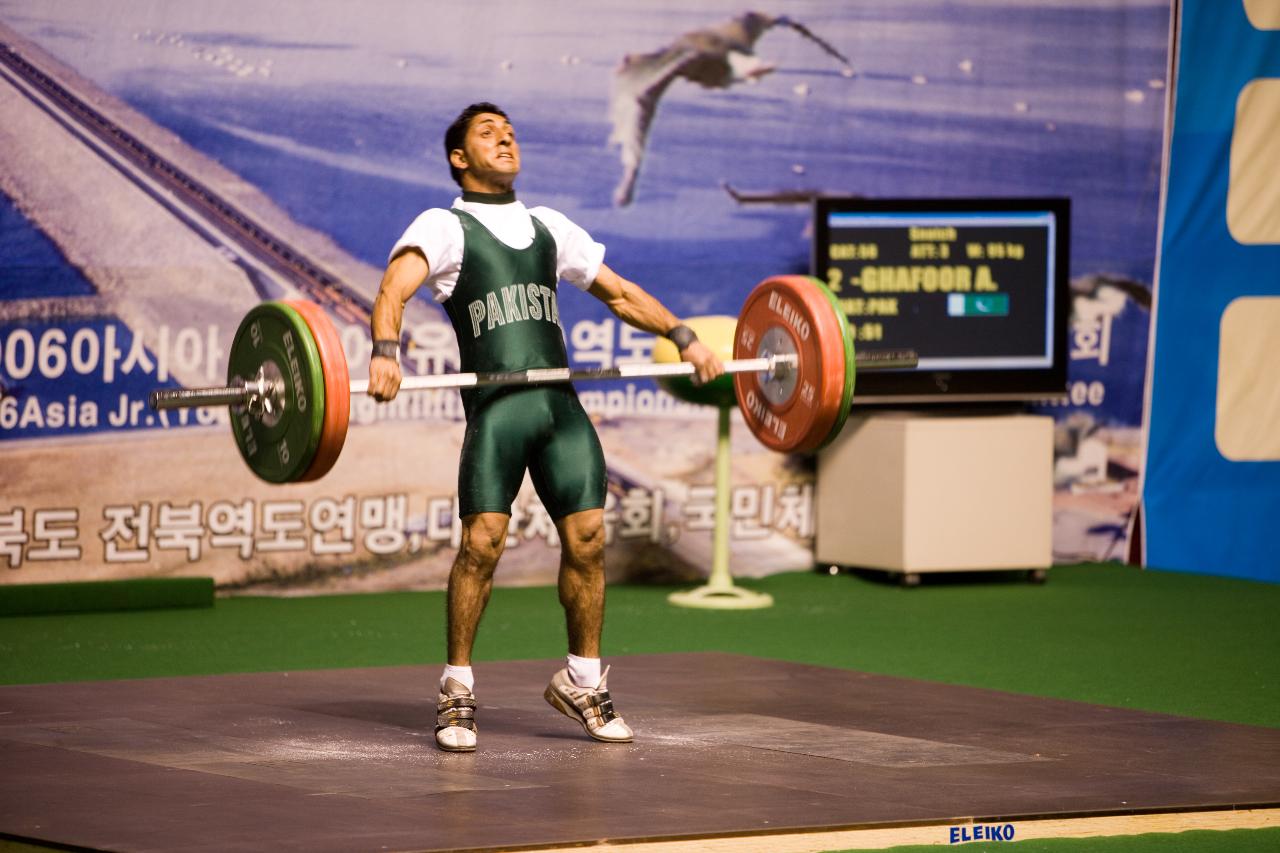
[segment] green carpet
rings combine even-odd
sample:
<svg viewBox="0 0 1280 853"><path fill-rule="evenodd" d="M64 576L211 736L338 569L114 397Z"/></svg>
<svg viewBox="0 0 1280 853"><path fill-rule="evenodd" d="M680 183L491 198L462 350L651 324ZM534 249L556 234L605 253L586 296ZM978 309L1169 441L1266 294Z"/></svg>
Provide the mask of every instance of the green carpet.
<svg viewBox="0 0 1280 853"><path fill-rule="evenodd" d="M785 574L743 584L774 595L775 607L756 611L698 611L672 607L665 602L669 587L615 586L609 590L605 656L705 650L729 652L1247 724L1280 727L1280 585L1088 564L1052 569L1047 585L1034 586L1005 574L928 578L915 590L851 575ZM444 596L440 591L301 598L220 598L214 608L0 617L0 684L433 663L443 662ZM554 587L496 588L475 648L478 678L487 660L553 658L565 653L564 626ZM1239 833L1189 833L1176 836L1176 848L1199 851L1277 849L1276 834L1269 830ZM965 849L1146 851L1161 843L1140 836L1105 840L971 844Z"/></svg>
<svg viewBox="0 0 1280 853"><path fill-rule="evenodd" d="M101 611L117 611L181 607L212 607L215 600L214 579L206 577L186 578L146 578L106 581L86 581L59 583L0 585L0 616Z"/></svg>
<svg viewBox="0 0 1280 853"><path fill-rule="evenodd" d="M1244 723L1280 727L1280 586L1184 574L1145 572L1112 564L1055 568L1044 587L1014 581L1001 574L931 579L915 590L846 575L834 577L807 573L778 575L746 584L774 595L776 606L760 611L697 611L668 606L666 587L614 586L609 589L605 655L714 650ZM222 598L210 609L16 616L0 619L0 684L443 662L444 593L425 592L294 598ZM480 630L476 661L557 657L565 652L563 621L553 587L497 588Z"/></svg>

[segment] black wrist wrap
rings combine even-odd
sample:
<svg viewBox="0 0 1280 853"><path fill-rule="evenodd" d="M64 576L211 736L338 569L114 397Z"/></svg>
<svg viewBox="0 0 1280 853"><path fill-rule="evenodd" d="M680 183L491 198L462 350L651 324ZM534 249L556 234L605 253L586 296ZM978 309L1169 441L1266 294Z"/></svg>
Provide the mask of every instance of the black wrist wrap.
<svg viewBox="0 0 1280 853"><path fill-rule="evenodd" d="M695 341L698 340L696 333L686 325L679 324L668 331L665 336L675 344L678 351L682 352Z"/></svg>
<svg viewBox="0 0 1280 853"><path fill-rule="evenodd" d="M384 357L399 361L400 344L398 340L387 340L374 340L372 348L372 357Z"/></svg>

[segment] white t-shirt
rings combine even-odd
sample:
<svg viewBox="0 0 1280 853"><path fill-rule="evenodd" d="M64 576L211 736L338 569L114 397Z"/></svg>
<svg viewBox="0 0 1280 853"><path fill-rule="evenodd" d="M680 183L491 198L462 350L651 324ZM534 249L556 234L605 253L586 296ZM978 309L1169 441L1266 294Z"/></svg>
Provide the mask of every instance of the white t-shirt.
<svg viewBox="0 0 1280 853"><path fill-rule="evenodd" d="M526 208L519 200L502 204L469 202L457 197L451 205L472 215L503 243L515 249L523 249L532 244L535 234L531 216L536 216L555 240L557 276L582 290L587 290L594 281L604 257L605 246L592 240L588 233L561 213L546 207ZM421 213L409 226L390 252L389 261L409 246L419 249L428 261L429 273L425 282L436 302L442 303L450 297L455 287L463 258L464 238L462 227L456 215L442 208L432 208Z"/></svg>

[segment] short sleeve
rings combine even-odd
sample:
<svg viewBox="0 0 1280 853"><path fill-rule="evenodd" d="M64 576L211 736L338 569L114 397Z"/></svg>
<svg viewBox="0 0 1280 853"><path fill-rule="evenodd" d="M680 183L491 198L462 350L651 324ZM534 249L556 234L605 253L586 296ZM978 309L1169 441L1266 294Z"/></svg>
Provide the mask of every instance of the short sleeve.
<svg viewBox="0 0 1280 853"><path fill-rule="evenodd" d="M463 251L463 231L456 215L446 209L434 208L423 212L411 223L393 247L388 257L388 263L407 248L417 248L427 260L429 271L425 284L429 287L436 302L445 302L453 292L462 261Z"/></svg>
<svg viewBox="0 0 1280 853"><path fill-rule="evenodd" d="M592 239L586 231L559 212L545 207L537 207L530 211L550 232L555 240L557 248L557 275L581 290L587 290L595 280L605 255L605 247Z"/></svg>

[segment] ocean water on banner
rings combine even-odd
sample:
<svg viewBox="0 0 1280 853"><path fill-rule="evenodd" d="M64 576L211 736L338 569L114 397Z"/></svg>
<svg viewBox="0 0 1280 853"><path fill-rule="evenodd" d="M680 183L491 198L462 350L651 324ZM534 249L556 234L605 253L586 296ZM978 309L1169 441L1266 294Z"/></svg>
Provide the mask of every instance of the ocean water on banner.
<svg viewBox="0 0 1280 853"><path fill-rule="evenodd" d="M0 300L35 298L45 299L86 295L94 292L93 286L74 265L70 264L49 238L21 212L9 197L0 192L0 266L4 271L0 284Z"/></svg>

